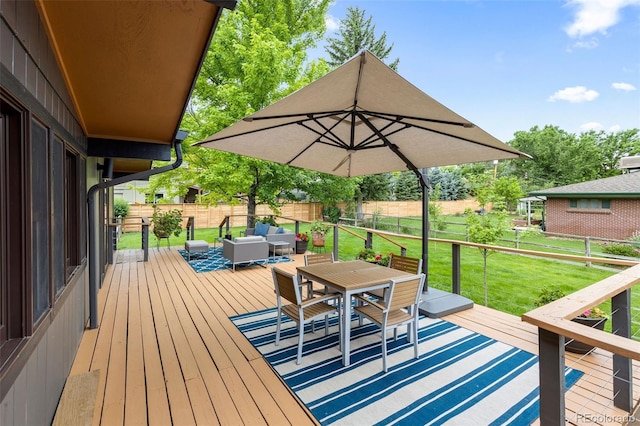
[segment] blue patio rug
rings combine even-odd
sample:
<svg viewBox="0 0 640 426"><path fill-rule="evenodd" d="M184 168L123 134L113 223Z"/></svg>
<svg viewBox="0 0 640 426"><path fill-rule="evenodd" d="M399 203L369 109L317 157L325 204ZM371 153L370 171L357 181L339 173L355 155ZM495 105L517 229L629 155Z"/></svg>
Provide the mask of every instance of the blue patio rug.
<svg viewBox="0 0 640 426"><path fill-rule="evenodd" d="M308 408L321 424L368 425L439 425L443 424L474 425L528 425L537 419L539 410L538 365L536 356L440 319L421 318L419 334L419 359L413 359L413 346L407 342L401 327L397 341L388 343L388 373L383 373L379 329L370 323L357 328L357 321L352 323L351 366L343 367L338 347L337 318L330 319L330 335L324 337L324 326L316 325L316 333L306 332L302 364L296 366L297 336L295 323L284 319L280 345L275 347L275 308L230 318ZM567 389L578 381L583 372L567 368L565 376Z"/></svg>
<svg viewBox="0 0 640 426"><path fill-rule="evenodd" d="M180 248L178 251L188 264L198 273L222 270L231 269L231 262L222 256L222 247L214 248L210 247L206 256L204 253L192 253L189 262L186 250ZM236 265L236 271L245 267L259 265L272 264L293 261L289 256L277 256L274 258L269 258L266 262L264 261L249 262Z"/></svg>

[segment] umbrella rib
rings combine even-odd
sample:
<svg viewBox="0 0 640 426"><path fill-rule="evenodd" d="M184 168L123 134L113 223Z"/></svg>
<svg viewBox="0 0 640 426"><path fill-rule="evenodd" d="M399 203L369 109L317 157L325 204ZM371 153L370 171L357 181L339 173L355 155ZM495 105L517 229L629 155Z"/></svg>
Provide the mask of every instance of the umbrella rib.
<svg viewBox="0 0 640 426"><path fill-rule="evenodd" d="M458 126L468 128L474 127L473 123L467 122L460 122L434 119L422 117L404 115L384 113L375 111L364 110L362 111L368 115L375 117L394 121L395 122L400 122L407 123L402 120L408 119L432 123L445 124L454 126Z"/></svg>

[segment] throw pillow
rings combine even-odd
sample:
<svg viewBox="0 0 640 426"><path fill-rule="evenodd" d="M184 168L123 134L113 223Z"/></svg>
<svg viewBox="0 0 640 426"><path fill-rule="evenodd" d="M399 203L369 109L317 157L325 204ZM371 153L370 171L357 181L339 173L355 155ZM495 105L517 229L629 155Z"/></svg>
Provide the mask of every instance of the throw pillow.
<svg viewBox="0 0 640 426"><path fill-rule="evenodd" d="M254 235L265 236L267 235L269 228L270 225L265 223L259 222L255 223L255 228Z"/></svg>
<svg viewBox="0 0 640 426"><path fill-rule="evenodd" d="M284 234L285 232L284 233L284 228L282 227L278 227L277 231L274 233L279 234Z"/></svg>

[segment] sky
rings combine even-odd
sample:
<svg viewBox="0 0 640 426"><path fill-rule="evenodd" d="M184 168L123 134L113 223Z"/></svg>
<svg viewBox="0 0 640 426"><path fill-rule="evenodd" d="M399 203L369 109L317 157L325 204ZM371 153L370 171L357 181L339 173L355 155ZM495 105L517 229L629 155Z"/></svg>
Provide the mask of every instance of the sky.
<svg viewBox="0 0 640 426"><path fill-rule="evenodd" d="M552 125L575 135L590 130L613 132L640 127L640 0L336 0L330 9L325 37L339 37L337 31L348 7L358 7L372 18L376 39L386 32L387 44L394 44L386 63L399 58L398 73L425 93L504 142L512 141L515 132ZM321 45L311 56L328 57Z"/></svg>

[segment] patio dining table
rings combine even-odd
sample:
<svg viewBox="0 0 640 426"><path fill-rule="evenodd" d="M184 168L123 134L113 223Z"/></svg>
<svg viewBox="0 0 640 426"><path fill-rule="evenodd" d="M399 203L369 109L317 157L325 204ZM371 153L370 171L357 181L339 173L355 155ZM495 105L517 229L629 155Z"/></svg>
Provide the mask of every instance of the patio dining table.
<svg viewBox="0 0 640 426"><path fill-rule="evenodd" d="M359 260L352 261L319 264L296 267L300 279L306 278L328 287L334 291L341 293L343 299L341 317L343 322L341 338L343 366L350 366L350 349L351 299L353 295L389 286L390 280L412 275L406 272Z"/></svg>

